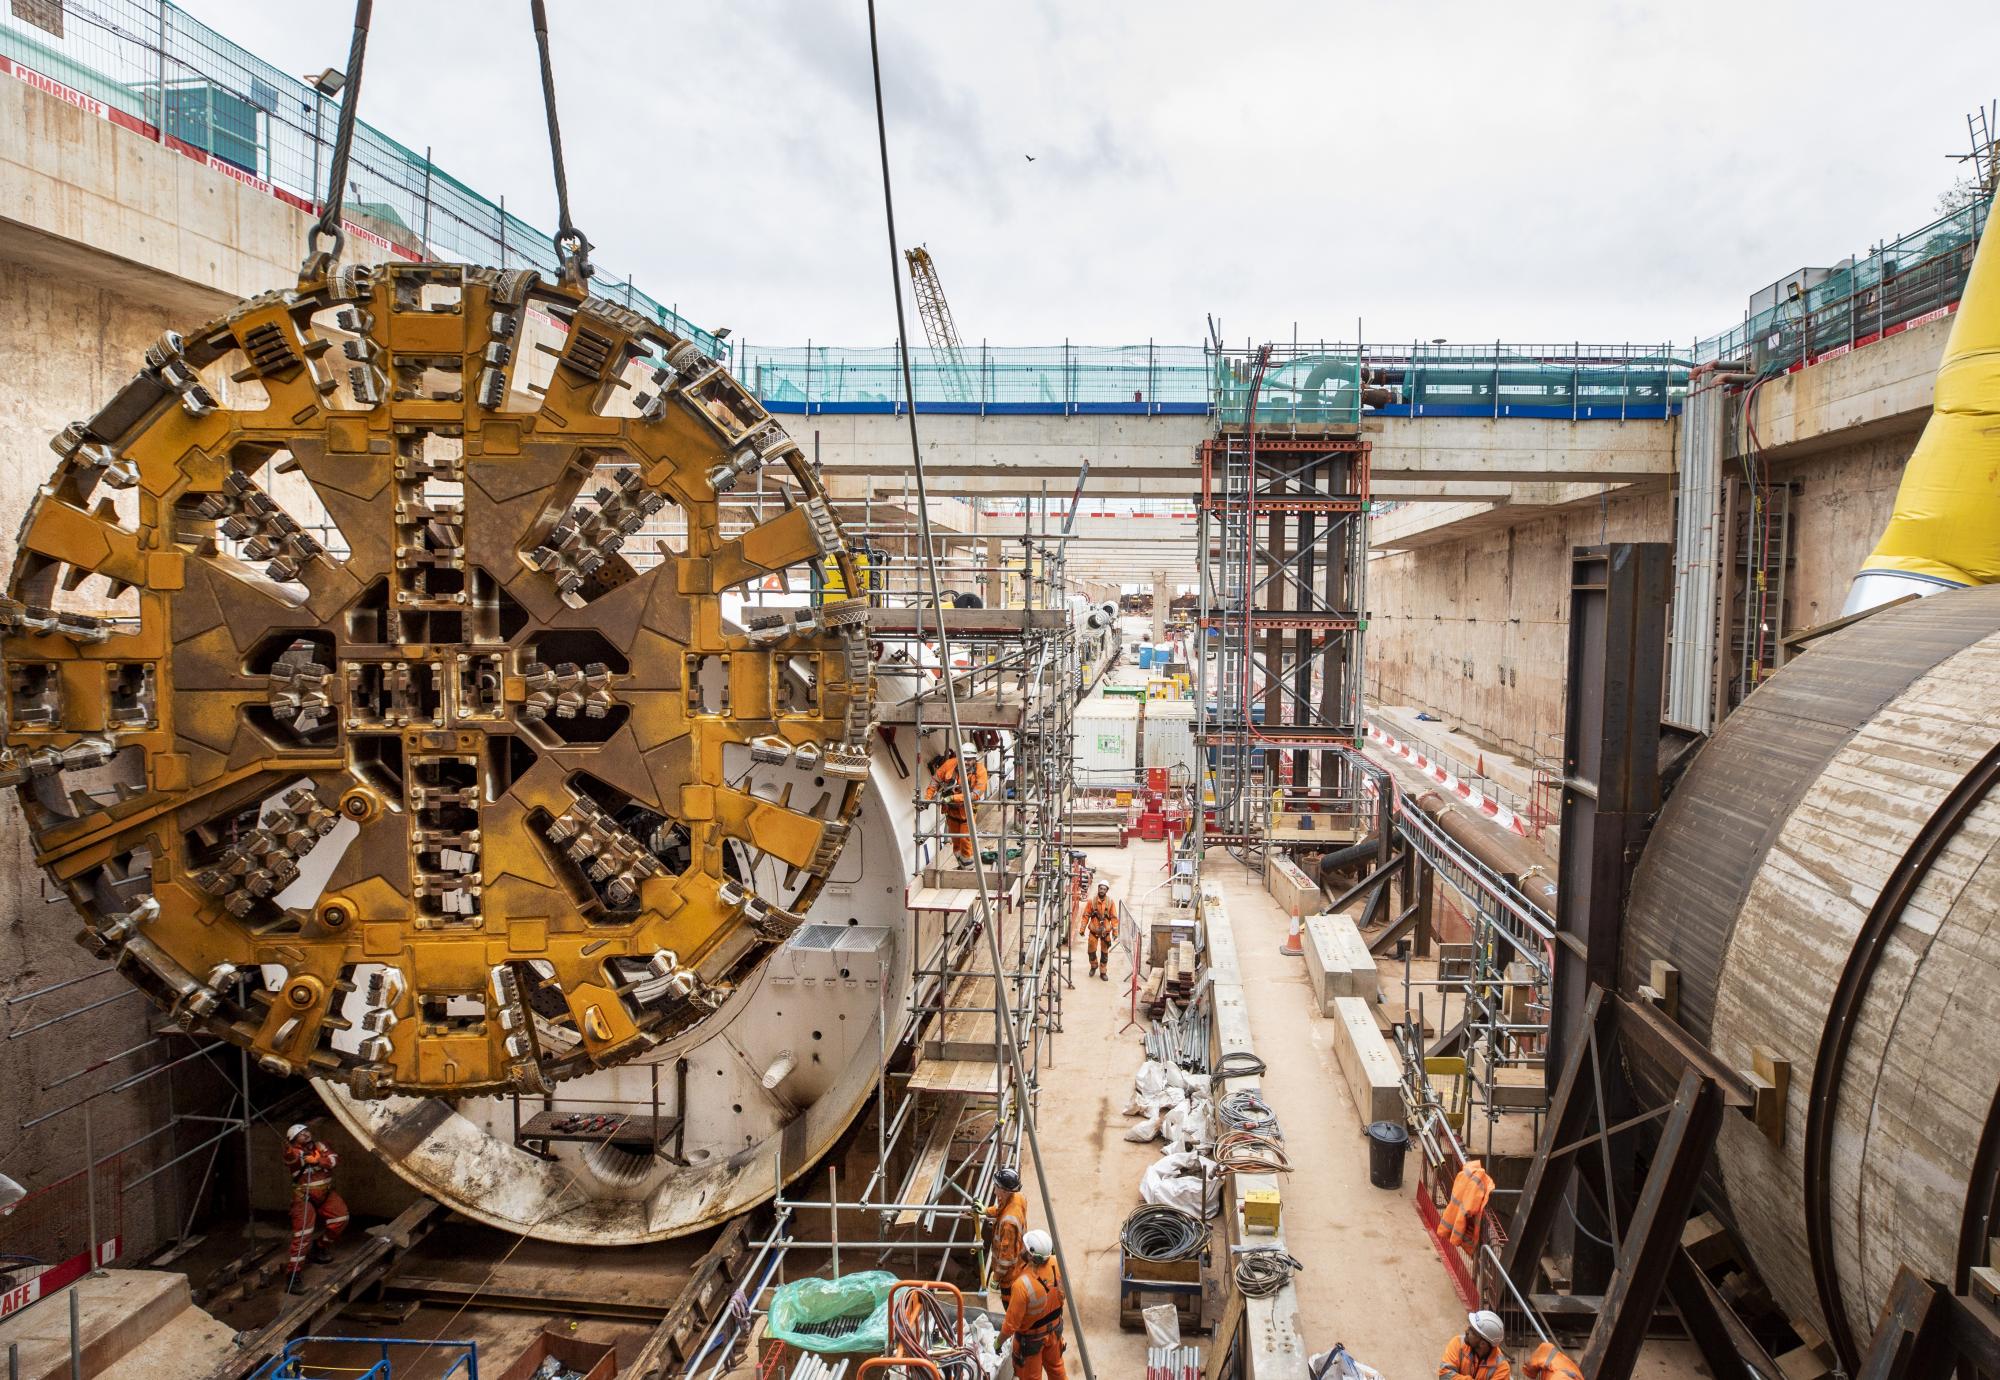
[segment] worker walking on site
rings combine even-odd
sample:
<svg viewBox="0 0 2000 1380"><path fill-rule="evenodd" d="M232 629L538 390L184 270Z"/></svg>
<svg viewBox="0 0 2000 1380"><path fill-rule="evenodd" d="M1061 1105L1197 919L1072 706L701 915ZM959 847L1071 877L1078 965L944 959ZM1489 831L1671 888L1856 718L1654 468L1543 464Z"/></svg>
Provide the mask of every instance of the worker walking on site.
<svg viewBox="0 0 2000 1380"><path fill-rule="evenodd" d="M1437 1380L1510 1380L1511 1372L1509 1364L1499 1348L1504 1336L1504 1324L1497 1314L1487 1309L1469 1313L1465 1330L1452 1338L1446 1347L1437 1373Z"/></svg>
<svg viewBox="0 0 2000 1380"><path fill-rule="evenodd" d="M1552 1342L1541 1342L1523 1366L1523 1374L1526 1380L1585 1380L1581 1366Z"/></svg>
<svg viewBox="0 0 2000 1380"><path fill-rule="evenodd" d="M995 1173L996 1201L983 1212L991 1228L989 1259L990 1286L1005 1299L1024 1265L1027 1205L1021 1190L1022 1182L1018 1171L1003 1167Z"/></svg>
<svg viewBox="0 0 2000 1380"><path fill-rule="evenodd" d="M961 864L969 864L974 860L970 828L970 812L976 802L985 797L989 784L989 773L974 744L967 742L960 745L956 755L939 753L929 760L932 780L925 793L925 800L937 800L940 804L955 855Z"/></svg>
<svg viewBox="0 0 2000 1380"><path fill-rule="evenodd" d="M1058 1266L1052 1258L1053 1244L1049 1233L1038 1229L1026 1233L1024 1243L1027 1261L1012 1285L999 1340L1002 1347L1012 1344L1015 1380L1036 1380L1045 1374L1053 1380L1068 1380L1064 1363L1062 1329L1066 1295Z"/></svg>
<svg viewBox="0 0 2000 1380"><path fill-rule="evenodd" d="M1098 881L1094 896L1085 909L1083 922L1090 962L1090 974L1108 981L1108 964L1110 949L1119 932L1119 917L1116 903L1108 896L1108 881Z"/></svg>
<svg viewBox="0 0 2000 1380"><path fill-rule="evenodd" d="M326 1263L332 1260L332 1247L346 1230L349 1219L348 1207L333 1186L333 1172L338 1156L314 1137L306 1124L295 1124L288 1129L283 1159L293 1180L288 1290L296 1288L309 1251L314 1263Z"/></svg>

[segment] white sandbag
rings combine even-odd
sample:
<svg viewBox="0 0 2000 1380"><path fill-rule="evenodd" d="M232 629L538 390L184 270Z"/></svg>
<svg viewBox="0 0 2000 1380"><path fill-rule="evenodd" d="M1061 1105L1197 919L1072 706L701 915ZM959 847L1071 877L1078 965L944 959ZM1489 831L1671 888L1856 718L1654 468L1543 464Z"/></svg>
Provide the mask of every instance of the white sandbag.
<svg viewBox="0 0 2000 1380"><path fill-rule="evenodd" d="M1210 1129L1209 1104L1203 1099L1190 1099L1166 1110L1162 1115L1160 1133L1174 1145L1174 1152L1182 1152L1200 1145L1212 1143L1213 1137Z"/></svg>
<svg viewBox="0 0 2000 1380"><path fill-rule="evenodd" d="M1138 1143L1147 1143L1155 1139L1159 1133L1161 1121L1160 1115L1156 1113L1135 1123L1123 1132L1123 1140Z"/></svg>
<svg viewBox="0 0 2000 1380"><path fill-rule="evenodd" d="M1002 1362L995 1325L984 1312L975 1313L967 1329L974 1355L984 1380L991 1380L999 1374Z"/></svg>
<svg viewBox="0 0 2000 1380"><path fill-rule="evenodd" d="M1169 1085L1166 1066L1150 1059L1143 1061L1134 1077L1134 1092L1123 1112L1129 1116L1149 1115L1157 1111L1160 1105L1159 1096Z"/></svg>
<svg viewBox="0 0 2000 1380"><path fill-rule="evenodd" d="M1213 1162L1192 1151L1162 1156L1145 1170L1140 1187L1142 1200L1149 1204L1169 1205L1207 1217L1213 1217L1219 1209L1221 1184Z"/></svg>
<svg viewBox="0 0 2000 1380"><path fill-rule="evenodd" d="M1150 1348L1172 1348L1180 1345L1181 1337L1178 1322L1178 1307L1172 1303L1163 1303L1142 1308L1141 1313Z"/></svg>

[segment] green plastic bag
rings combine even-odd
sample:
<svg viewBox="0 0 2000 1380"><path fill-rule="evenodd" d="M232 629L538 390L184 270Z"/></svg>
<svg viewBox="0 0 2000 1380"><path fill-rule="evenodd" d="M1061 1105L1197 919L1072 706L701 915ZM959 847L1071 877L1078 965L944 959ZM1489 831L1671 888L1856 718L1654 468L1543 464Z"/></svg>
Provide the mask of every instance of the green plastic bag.
<svg viewBox="0 0 2000 1380"><path fill-rule="evenodd" d="M880 1353L888 1350L888 1298L899 1276L889 1272L871 1271L841 1276L832 1280L809 1278L786 1284L772 1294L764 1333L810 1353ZM843 1324L842 1329L806 1330L827 1322Z"/></svg>

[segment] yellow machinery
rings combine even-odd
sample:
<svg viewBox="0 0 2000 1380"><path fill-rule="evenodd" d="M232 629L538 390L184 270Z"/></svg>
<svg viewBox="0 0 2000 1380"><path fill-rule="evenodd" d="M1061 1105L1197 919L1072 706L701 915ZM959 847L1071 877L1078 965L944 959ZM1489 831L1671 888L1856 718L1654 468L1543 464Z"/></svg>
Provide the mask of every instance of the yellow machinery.
<svg viewBox="0 0 2000 1380"><path fill-rule="evenodd" d="M1990 220L1976 253L1937 374L1933 413L1903 472L1888 525L1857 576L1843 612L1851 614L1900 597L2000 581L2000 374L2000 244Z"/></svg>
<svg viewBox="0 0 2000 1380"><path fill-rule="evenodd" d="M752 397L691 343L618 306L525 273L440 264L358 267L249 301L184 337L168 333L104 410L56 439L60 463L28 513L0 622L9 698L3 777L19 788L38 863L85 917L82 938L181 1022L247 1048L265 1068L343 1082L355 1094L528 1090L631 1058L695 1028L798 926L836 860L860 804L872 693L863 598L746 614L737 593L793 566L831 565L847 589L864 589L813 467ZM721 496L759 470L789 509L729 541L718 537Z"/></svg>

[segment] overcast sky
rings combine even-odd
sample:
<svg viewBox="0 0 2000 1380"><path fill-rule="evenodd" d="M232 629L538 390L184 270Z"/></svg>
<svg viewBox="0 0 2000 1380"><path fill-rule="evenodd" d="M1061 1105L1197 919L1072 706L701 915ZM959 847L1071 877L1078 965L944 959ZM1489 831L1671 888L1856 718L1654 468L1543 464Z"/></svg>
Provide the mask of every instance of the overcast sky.
<svg viewBox="0 0 2000 1380"><path fill-rule="evenodd" d="M879 0L900 242L929 244L964 338L1013 345L1200 340L1212 312L1229 338L1351 338L1358 318L1368 340L1685 341L1739 321L1749 292L1804 264L1824 264L1925 223L1956 174L1968 110L2000 93L2000 4L1984 3L1607 3L1333 3ZM707 326L727 325L751 344L887 344L894 336L862 0L736 0L706 4L549 0L574 214L606 267ZM540 226L555 220L526 0L392 0L377 7L361 115ZM344 62L351 14L347 1L180 0L186 9L286 69L301 73Z"/></svg>

